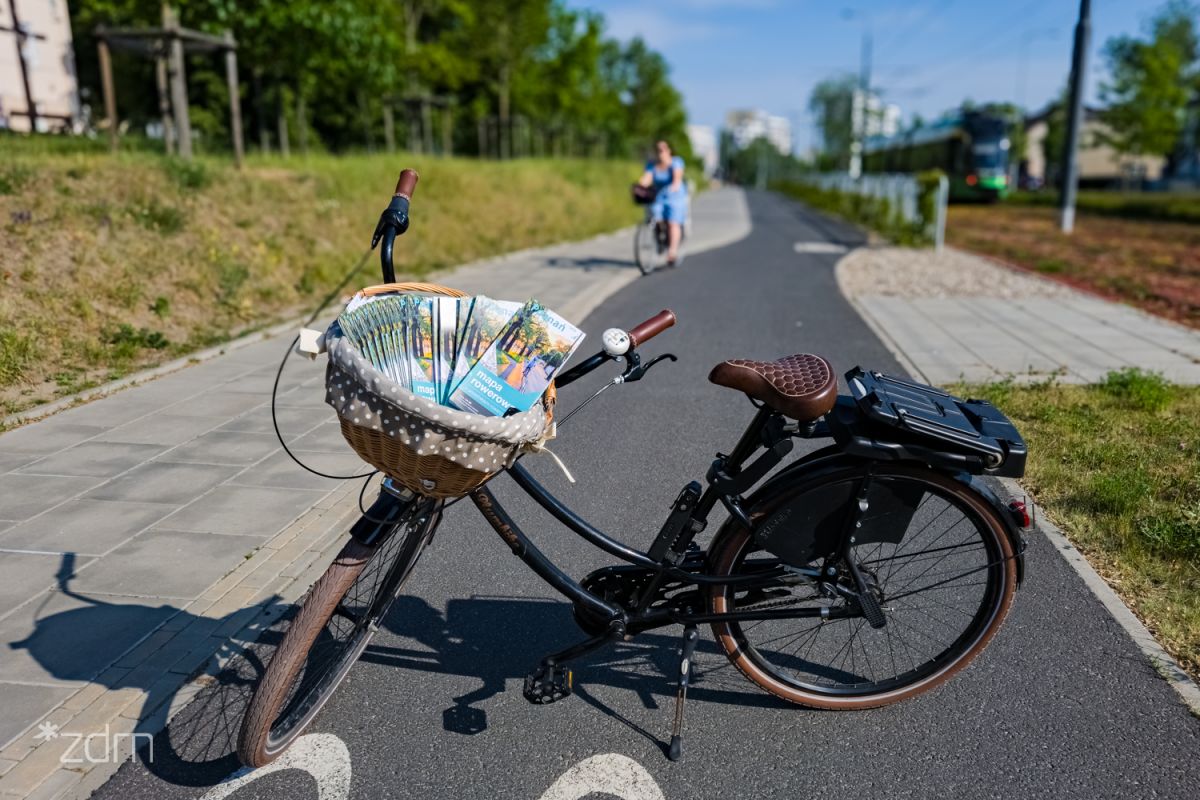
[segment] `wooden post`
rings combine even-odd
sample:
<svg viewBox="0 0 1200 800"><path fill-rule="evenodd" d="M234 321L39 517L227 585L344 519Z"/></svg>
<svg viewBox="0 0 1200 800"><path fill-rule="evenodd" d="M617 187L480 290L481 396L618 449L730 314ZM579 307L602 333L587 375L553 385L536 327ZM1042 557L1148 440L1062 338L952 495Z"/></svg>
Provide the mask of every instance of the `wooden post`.
<svg viewBox="0 0 1200 800"><path fill-rule="evenodd" d="M101 32L97 37L98 59L101 73L102 87L106 117L109 129L110 148L113 153L117 152L119 145L119 134L114 85L109 47L106 40Z"/></svg>
<svg viewBox="0 0 1200 800"><path fill-rule="evenodd" d="M269 132L266 127L265 119L264 96L261 70L256 67L252 71L252 90L255 109L255 122L258 130L260 151L263 155L269 154L270 150Z"/></svg>
<svg viewBox="0 0 1200 800"><path fill-rule="evenodd" d="M227 85L230 99L230 125L234 155L235 165L239 169L243 166L244 154L244 146L237 58L237 45L230 30L225 30L224 35Z"/></svg>
<svg viewBox="0 0 1200 800"><path fill-rule="evenodd" d="M421 100L421 119L423 138L423 151L428 154L432 154L434 149L432 136L433 136L430 104L428 95L422 95Z"/></svg>
<svg viewBox="0 0 1200 800"><path fill-rule="evenodd" d="M453 113L451 104L448 102L443 111L442 130L442 152L445 157L449 157L453 155Z"/></svg>
<svg viewBox="0 0 1200 800"><path fill-rule="evenodd" d="M175 116L179 156L187 161L193 157L192 140L186 81L183 41L178 34L179 23L170 7L164 3L163 9L164 27L168 32L170 60L169 68L172 104Z"/></svg>
<svg viewBox="0 0 1200 800"><path fill-rule="evenodd" d="M383 108L384 133L386 149L389 154L395 153L394 111L390 97L385 101Z"/></svg>
<svg viewBox="0 0 1200 800"><path fill-rule="evenodd" d="M175 153L176 147L174 125L171 114L168 85L167 64L165 57L165 42L161 41L156 43L155 70L161 123L163 128L164 149L167 156Z"/></svg>
<svg viewBox="0 0 1200 800"><path fill-rule="evenodd" d="M365 93L360 89L357 94L359 108L360 118L363 128L366 146L368 154L374 154L374 144L371 129L371 122Z"/></svg>
<svg viewBox="0 0 1200 800"><path fill-rule="evenodd" d="M286 158L290 157L290 140L286 110L285 95L281 86L279 90L278 102L277 125L280 153L282 157Z"/></svg>
<svg viewBox="0 0 1200 800"><path fill-rule="evenodd" d="M308 127L306 105L306 100L302 90L297 89L297 123L299 127L299 141L301 153L303 157L308 157Z"/></svg>
<svg viewBox="0 0 1200 800"><path fill-rule="evenodd" d="M478 158L486 158L485 146L486 144L485 120L482 116L477 121L478 147Z"/></svg>

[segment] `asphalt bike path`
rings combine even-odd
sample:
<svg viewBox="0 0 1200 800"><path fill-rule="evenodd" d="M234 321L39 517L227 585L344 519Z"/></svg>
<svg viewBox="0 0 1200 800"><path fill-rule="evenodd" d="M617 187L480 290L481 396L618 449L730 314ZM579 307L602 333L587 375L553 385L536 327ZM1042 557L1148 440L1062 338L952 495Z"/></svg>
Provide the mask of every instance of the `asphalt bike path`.
<svg viewBox="0 0 1200 800"><path fill-rule="evenodd" d="M359 664L280 768L240 773L231 750L251 681L273 642L269 633L251 657L232 665L156 738L154 755L127 763L97 798L579 798L594 793L625 798L960 797L1193 797L1200 782L1200 725L1061 557L1037 533L1031 534L1025 582L1003 629L977 661L939 690L885 709L841 713L804 710L762 694L727 663L704 627L688 706L683 761L672 764L663 753L671 723L679 628L666 628L600 651L574 664L576 694L547 708L531 706L521 695L521 680L543 655L580 639L568 606L513 557L468 502L450 508L434 542ZM708 369L726 357L771 358L796 352L820 352L842 373L857 364L899 373L900 366L839 293L834 276L837 253L795 252L797 241L860 245L860 235L773 195L750 194L754 231L740 243L689 258L683 266L633 283L596 308L583 324L593 344L607 326L630 326L667 306L677 311L680 323L644 347L646 356L674 351L681 361L659 364L642 382L612 389L563 427L552 446L579 481L569 485L549 459L527 459L536 475L580 514L633 546L648 547L681 485L703 474L714 452L730 448L753 412L744 396L706 383ZM503 477L493 484L508 509L544 550L575 575L612 562L557 525ZM564 412L589 393L577 384L559 397Z"/></svg>

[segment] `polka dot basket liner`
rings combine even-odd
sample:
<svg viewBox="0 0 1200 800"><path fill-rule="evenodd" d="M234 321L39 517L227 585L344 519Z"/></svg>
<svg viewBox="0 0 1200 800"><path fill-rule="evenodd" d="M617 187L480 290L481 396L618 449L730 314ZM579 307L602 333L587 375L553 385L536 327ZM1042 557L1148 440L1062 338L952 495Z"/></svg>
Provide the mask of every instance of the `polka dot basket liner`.
<svg viewBox="0 0 1200 800"><path fill-rule="evenodd" d="M510 466L522 452L538 452L553 434L554 384L549 386L541 404L525 412L507 417L489 417L453 409L409 392L374 367L334 323L325 334L329 360L326 377L326 401L337 413L344 438L363 460L412 491L427 496L449 498L469 493L497 471ZM369 295L406 292L466 296L459 291L431 284L389 284L362 290Z"/></svg>

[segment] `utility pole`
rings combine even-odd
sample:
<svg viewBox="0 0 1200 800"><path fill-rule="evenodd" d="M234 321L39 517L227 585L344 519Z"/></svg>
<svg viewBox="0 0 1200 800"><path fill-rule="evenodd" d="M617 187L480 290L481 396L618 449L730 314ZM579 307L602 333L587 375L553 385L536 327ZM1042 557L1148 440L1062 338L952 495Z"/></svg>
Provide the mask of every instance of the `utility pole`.
<svg viewBox="0 0 1200 800"><path fill-rule="evenodd" d="M1087 52L1090 36L1090 0L1080 0L1079 19L1075 29L1074 49L1071 75L1068 112L1068 123L1062 159L1063 165L1063 183L1060 200L1062 233L1073 232L1078 174L1077 149L1083 113L1083 94Z"/></svg>
<svg viewBox="0 0 1200 800"><path fill-rule="evenodd" d="M872 51L872 37L869 19L860 11L849 9L843 11L843 17L848 19L857 16L863 23L860 64L859 86L852 96L851 109L852 136L850 162L848 171L851 178L858 179L862 173L862 155L867 126L868 104L868 96L870 88Z"/></svg>

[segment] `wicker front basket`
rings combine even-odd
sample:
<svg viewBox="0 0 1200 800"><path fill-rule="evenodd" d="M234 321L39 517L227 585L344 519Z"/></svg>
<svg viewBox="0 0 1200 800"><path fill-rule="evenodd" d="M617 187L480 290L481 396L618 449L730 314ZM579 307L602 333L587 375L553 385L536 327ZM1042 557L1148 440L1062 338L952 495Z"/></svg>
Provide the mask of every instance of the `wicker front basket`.
<svg viewBox="0 0 1200 800"><path fill-rule="evenodd" d="M495 473L471 469L436 454L419 455L401 442L378 430L360 426L341 416L340 429L346 441L364 461L413 492L430 497L447 498L460 497L481 485ZM453 297L466 297L466 293L436 284L420 283L394 283L365 288L361 291L367 296L391 293L412 293L435 294ZM553 413L556 396L555 384L551 381L542 399L546 412L546 431L553 431Z"/></svg>

